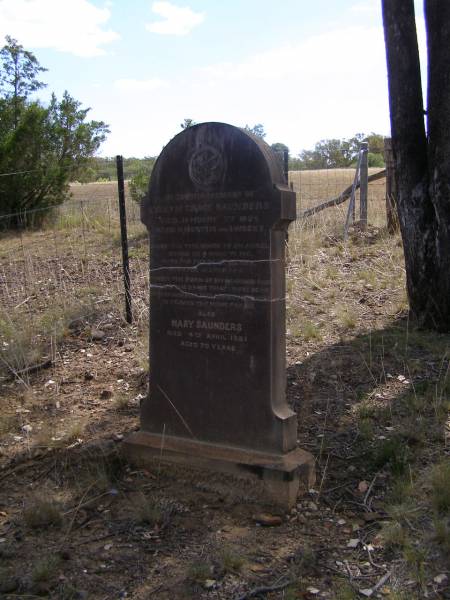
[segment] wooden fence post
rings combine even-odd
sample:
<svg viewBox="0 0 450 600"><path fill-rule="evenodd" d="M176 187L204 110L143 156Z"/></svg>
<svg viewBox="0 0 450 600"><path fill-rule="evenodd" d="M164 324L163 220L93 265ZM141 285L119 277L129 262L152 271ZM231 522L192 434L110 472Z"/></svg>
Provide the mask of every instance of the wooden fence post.
<svg viewBox="0 0 450 600"><path fill-rule="evenodd" d="M360 186L360 169L362 156L362 152L360 151L356 167L353 184L352 184L350 200L349 204L345 223L344 228L344 241L346 241L348 237L350 222L355 223L355 197L357 188Z"/></svg>
<svg viewBox="0 0 450 600"><path fill-rule="evenodd" d="M387 227L388 233L394 233L398 230L399 226L397 210L397 188L395 166L395 160L393 151L391 138L385 138L384 143L384 153L386 168L386 207Z"/></svg>
<svg viewBox="0 0 450 600"><path fill-rule="evenodd" d="M360 175L360 225L362 230L366 230L368 221L368 142L362 142L360 152L361 152Z"/></svg>
<svg viewBox="0 0 450 600"><path fill-rule="evenodd" d="M283 152L283 168L285 180L285 183L288 184L289 182L289 153L286 149Z"/></svg>

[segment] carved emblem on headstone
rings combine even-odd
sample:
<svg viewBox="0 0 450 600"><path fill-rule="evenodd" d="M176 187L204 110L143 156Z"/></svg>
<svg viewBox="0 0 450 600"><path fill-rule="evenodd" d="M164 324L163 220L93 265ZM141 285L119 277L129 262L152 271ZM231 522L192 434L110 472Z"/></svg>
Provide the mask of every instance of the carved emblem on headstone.
<svg viewBox="0 0 450 600"><path fill-rule="evenodd" d="M195 150L190 159L189 164L189 175L194 184L204 190L209 190L221 182L224 174L225 166L225 162L221 152L216 148L210 145L202 145Z"/></svg>

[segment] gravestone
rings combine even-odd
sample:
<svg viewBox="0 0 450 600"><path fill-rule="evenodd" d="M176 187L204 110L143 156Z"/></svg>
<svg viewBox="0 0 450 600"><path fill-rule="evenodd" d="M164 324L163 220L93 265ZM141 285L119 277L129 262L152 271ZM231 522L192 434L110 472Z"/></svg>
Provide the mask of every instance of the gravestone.
<svg viewBox="0 0 450 600"><path fill-rule="evenodd" d="M151 460L152 456L215 470L237 472L264 479L269 493L285 504L293 504L301 475L311 484L314 469L312 456L297 448L297 418L286 402L285 329L285 244L287 227L296 217L295 194L285 185L280 161L264 141L238 128L220 123L205 123L185 129L165 147L155 165L141 215L150 235L150 392L141 407L141 430L128 438L124 446L129 455Z"/></svg>

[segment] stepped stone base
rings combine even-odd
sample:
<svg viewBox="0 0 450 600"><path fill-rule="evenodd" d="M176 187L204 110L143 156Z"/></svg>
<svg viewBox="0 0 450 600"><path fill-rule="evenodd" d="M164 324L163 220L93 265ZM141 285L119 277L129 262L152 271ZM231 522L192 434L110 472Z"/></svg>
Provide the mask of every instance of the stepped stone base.
<svg viewBox="0 0 450 600"><path fill-rule="evenodd" d="M257 485L258 493L262 493L268 502L287 509L295 506L298 494L312 487L315 482L315 462L313 456L307 451L297 448L285 454L269 454L242 448L230 447L170 436L163 436L139 430L127 437L123 443L123 451L126 457L136 464L144 465L148 468L160 468L161 464L177 466L196 471L229 474L235 479L237 488L246 482Z"/></svg>

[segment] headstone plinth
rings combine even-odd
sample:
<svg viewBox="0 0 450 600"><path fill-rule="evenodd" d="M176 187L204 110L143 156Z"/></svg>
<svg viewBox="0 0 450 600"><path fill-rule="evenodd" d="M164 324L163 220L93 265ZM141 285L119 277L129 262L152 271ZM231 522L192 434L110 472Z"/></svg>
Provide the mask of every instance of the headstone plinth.
<svg viewBox="0 0 450 600"><path fill-rule="evenodd" d="M271 149L260 139L240 129L220 123L206 123L191 127L179 134L165 147L153 170L148 195L142 204L142 219L150 232L150 391L141 408L141 431L129 437L125 444L126 451L136 459L183 462L191 466L248 475L263 480L269 496L290 506L295 500L300 478L310 487L314 474L314 461L310 454L297 449L297 421L285 398L286 375L285 360L285 244L287 227L296 215L295 194L284 184L282 167Z"/></svg>

